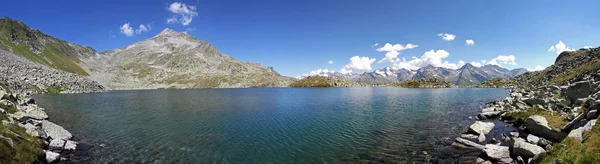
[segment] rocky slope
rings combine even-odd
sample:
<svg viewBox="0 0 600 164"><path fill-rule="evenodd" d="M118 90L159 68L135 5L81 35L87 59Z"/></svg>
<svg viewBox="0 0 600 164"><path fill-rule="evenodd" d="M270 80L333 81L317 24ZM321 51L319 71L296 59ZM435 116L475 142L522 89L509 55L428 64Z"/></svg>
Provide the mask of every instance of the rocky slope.
<svg viewBox="0 0 600 164"><path fill-rule="evenodd" d="M41 64L35 63L27 59L3 50L0 50L0 75L0 84L17 93L30 93L34 94L49 93L76 93L99 92L106 90L103 86L96 82L76 74L66 72L54 69Z"/></svg>
<svg viewBox="0 0 600 164"><path fill-rule="evenodd" d="M597 122L600 108L600 64L600 48L594 48L561 53L554 64L542 71L522 74L512 79L502 80L498 79L487 83L496 85L508 81L514 85L502 85L511 88L511 96L501 100L487 103L478 116L479 120L469 127L466 133L457 138L453 145L457 147L481 150L481 155L477 162L491 161L501 163L597 163L600 159L600 127ZM517 127L518 131L503 131L490 120L498 118Z"/></svg>
<svg viewBox="0 0 600 164"><path fill-rule="evenodd" d="M213 46L206 41L200 41L185 33L174 31L170 29L165 29L159 34L149 39L121 48L100 53L84 60L82 66L91 74L90 78L112 89L145 89L168 88L215 88L248 87L285 87L295 79L279 75L272 67L264 67L259 64L241 62L231 57L221 53Z"/></svg>
<svg viewBox="0 0 600 164"><path fill-rule="evenodd" d="M443 79L446 81L459 86L472 86L494 78L510 78L527 72L527 70L521 68L510 70L494 65L487 65L480 67L476 67L468 63L456 70L439 67L435 67L430 65L413 71L405 69L396 69L389 67L359 74L353 73L344 74L337 72L320 74L319 76L335 77L341 79L360 83L373 84L381 84L393 82L400 82L408 80L427 78Z"/></svg>
<svg viewBox="0 0 600 164"><path fill-rule="evenodd" d="M5 17L0 19L0 49L22 56L32 61L60 70L81 75L85 75L89 74L79 66L81 58L86 58L96 53L96 51L90 47L82 46L64 41L45 34L38 30L29 27L20 21Z"/></svg>

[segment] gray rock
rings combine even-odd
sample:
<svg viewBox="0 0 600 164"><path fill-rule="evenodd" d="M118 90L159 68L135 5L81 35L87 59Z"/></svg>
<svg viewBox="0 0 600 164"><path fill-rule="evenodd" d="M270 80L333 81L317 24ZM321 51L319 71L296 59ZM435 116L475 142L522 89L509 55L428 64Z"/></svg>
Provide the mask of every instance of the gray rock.
<svg viewBox="0 0 600 164"><path fill-rule="evenodd" d="M65 145L66 142L64 140L60 139L54 139L48 144L50 145L48 145L51 150L62 150Z"/></svg>
<svg viewBox="0 0 600 164"><path fill-rule="evenodd" d="M38 132L37 127L29 123L24 123L26 124L17 124L21 127L25 129L26 133L32 136L36 137L40 136Z"/></svg>
<svg viewBox="0 0 600 164"><path fill-rule="evenodd" d="M584 118L585 120L586 114L580 114L576 116L575 119L574 119L565 125L561 130L564 131L569 131L573 128L578 128L578 125L582 124L580 123Z"/></svg>
<svg viewBox="0 0 600 164"><path fill-rule="evenodd" d="M478 140L481 144L481 142L485 142L486 138L485 134L481 133L480 134L478 138Z"/></svg>
<svg viewBox="0 0 600 164"><path fill-rule="evenodd" d="M517 159L517 164L526 164L526 163L521 156L518 156Z"/></svg>
<svg viewBox="0 0 600 164"><path fill-rule="evenodd" d="M48 163L56 162L59 159L60 155L61 154L50 151L44 150L44 151L46 155L46 159Z"/></svg>
<svg viewBox="0 0 600 164"><path fill-rule="evenodd" d="M586 118L587 120L591 120L599 118L598 117L598 111L596 110L591 110L587 113Z"/></svg>
<svg viewBox="0 0 600 164"><path fill-rule="evenodd" d="M541 154L547 152L541 147L528 143L522 139L518 139L520 138L516 139L513 145L513 153L517 156L521 156L527 158L531 158L535 156L536 155Z"/></svg>
<svg viewBox="0 0 600 164"><path fill-rule="evenodd" d="M526 98L522 100L522 101L528 105L532 106L539 105L546 105L546 103L543 99L537 98Z"/></svg>
<svg viewBox="0 0 600 164"><path fill-rule="evenodd" d="M478 115L478 118L481 119L493 118L498 117L505 112L503 111L491 111L487 112L483 112Z"/></svg>
<svg viewBox="0 0 600 164"><path fill-rule="evenodd" d="M457 143L461 146L459 147L469 148L473 148L477 149L482 150L486 147L484 146L471 141L458 137L457 139L456 137L455 144L452 144L456 146L456 142Z"/></svg>
<svg viewBox="0 0 600 164"><path fill-rule="evenodd" d="M543 138L555 141L562 141L567 135L566 133L560 132L555 131L550 128L546 119L542 116L537 115L533 115L533 116L528 117L524 122L526 128L530 133Z"/></svg>
<svg viewBox="0 0 600 164"><path fill-rule="evenodd" d="M461 134L461 136L459 137L466 139L472 139L470 140L478 139L478 136L477 135L469 134Z"/></svg>
<svg viewBox="0 0 600 164"><path fill-rule="evenodd" d="M481 164L494 164L490 161L485 161Z"/></svg>
<svg viewBox="0 0 600 164"><path fill-rule="evenodd" d="M479 135L481 133L486 134L488 133L494 128L495 124L490 122L487 122L477 121L469 127L469 132Z"/></svg>
<svg viewBox="0 0 600 164"><path fill-rule="evenodd" d="M538 140L537 144L542 147L547 147L547 146L552 144L552 142L548 140L543 138L539 138L539 142Z"/></svg>
<svg viewBox="0 0 600 164"><path fill-rule="evenodd" d="M14 118L21 121L24 121L31 118L32 119L43 120L48 118L47 114L43 111L43 108L40 108L36 106L20 106L18 107L22 109L21 110L11 115Z"/></svg>
<svg viewBox="0 0 600 164"><path fill-rule="evenodd" d="M530 134L527 136L527 142L534 144L538 144L538 143L540 139L540 138L534 135Z"/></svg>
<svg viewBox="0 0 600 164"><path fill-rule="evenodd" d="M75 150L78 143L74 141L69 140L67 141L66 142L64 148L64 150Z"/></svg>
<svg viewBox="0 0 600 164"><path fill-rule="evenodd" d="M565 91L564 97L572 103L574 103L577 99L581 98L585 98L589 96L591 94L592 90L591 83L588 81L579 81L568 86L568 87Z"/></svg>
<svg viewBox="0 0 600 164"><path fill-rule="evenodd" d="M500 146L492 144L486 144L484 150L483 150L486 154L489 157L498 161L506 158L510 158L510 154L509 147L505 146Z"/></svg>
<svg viewBox="0 0 600 164"><path fill-rule="evenodd" d="M595 119L593 120L591 120L587 122L585 126L583 126L583 130L585 131L589 131L592 130L593 126L596 125L597 120Z"/></svg>
<svg viewBox="0 0 600 164"><path fill-rule="evenodd" d="M45 119L42 123L42 128L45 133L50 137L53 139L59 139L68 140L72 138L72 134L66 130L62 127L46 120Z"/></svg>
<svg viewBox="0 0 600 164"><path fill-rule="evenodd" d="M0 108L0 113L5 114L6 114L6 111L2 108Z"/></svg>
<svg viewBox="0 0 600 164"><path fill-rule="evenodd" d="M580 141L583 140L583 127L578 127L580 128L574 129L568 134L568 137L574 138L580 140Z"/></svg>

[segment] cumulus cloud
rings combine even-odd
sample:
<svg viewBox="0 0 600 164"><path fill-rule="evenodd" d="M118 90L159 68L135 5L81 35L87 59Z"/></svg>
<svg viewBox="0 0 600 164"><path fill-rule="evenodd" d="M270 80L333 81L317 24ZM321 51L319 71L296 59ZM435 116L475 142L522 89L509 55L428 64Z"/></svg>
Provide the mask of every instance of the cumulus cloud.
<svg viewBox="0 0 600 164"><path fill-rule="evenodd" d="M140 24L139 28L135 30L136 35L137 34L141 34L143 32L147 32L149 31L151 27L149 26L150 25L146 26L142 24Z"/></svg>
<svg viewBox="0 0 600 164"><path fill-rule="evenodd" d="M565 44L561 41L560 41L555 45L551 46L548 50L548 52L557 52L555 53L560 54L561 52L568 51L573 51L576 49L572 49L566 46L566 44Z"/></svg>
<svg viewBox="0 0 600 164"><path fill-rule="evenodd" d="M175 2L171 4L170 4L168 8L166 9L169 11L173 14L176 14L172 17L167 19L167 23L180 23L184 26L186 26L190 24L195 16L199 15L196 11L196 6L188 5L185 4L180 2Z"/></svg>
<svg viewBox="0 0 600 164"><path fill-rule="evenodd" d="M469 39L470 40L466 40L465 42L467 46L471 46L474 45L474 41Z"/></svg>
<svg viewBox="0 0 600 164"><path fill-rule="evenodd" d="M499 55L499 56L493 59L486 63L489 64L501 66L502 64L517 65L515 56L511 55Z"/></svg>
<svg viewBox="0 0 600 164"><path fill-rule="evenodd" d="M335 71L326 69L319 69L315 70L312 70L310 73L301 75L305 77L310 76L329 76L326 74L331 73L335 73Z"/></svg>
<svg viewBox="0 0 600 164"><path fill-rule="evenodd" d="M480 67L484 65L483 64L479 62L470 62L470 64L476 67Z"/></svg>
<svg viewBox="0 0 600 164"><path fill-rule="evenodd" d="M134 31L132 27L131 28L130 23L127 23L123 24L120 28L120 33L121 33L129 37L133 36L134 35Z"/></svg>
<svg viewBox="0 0 600 164"><path fill-rule="evenodd" d="M440 67L452 69L456 69L461 67L466 63L462 60L457 63L451 63L447 61L443 61L443 59L448 57L449 53L448 52L444 50L440 50L434 51L435 50L431 50L426 52L425 51L424 55L419 58L413 56L411 60L406 60L404 57L402 60L398 59L393 63L393 67L396 68L402 68L410 70L416 70L422 67L424 67L428 65L431 65L436 67Z"/></svg>
<svg viewBox="0 0 600 164"><path fill-rule="evenodd" d="M333 64L333 62L334 61L330 60L329 59L328 64Z"/></svg>
<svg viewBox="0 0 600 164"><path fill-rule="evenodd" d="M595 48L592 46L585 46L582 48L587 49Z"/></svg>
<svg viewBox="0 0 600 164"><path fill-rule="evenodd" d="M340 71L340 72L344 74L354 72L362 72L367 71L372 69L371 64L376 61L376 58L353 56L355 57L350 58L350 60L351 62L344 66Z"/></svg>
<svg viewBox="0 0 600 164"><path fill-rule="evenodd" d="M457 37L453 34L443 33L439 33L438 36L443 37L441 38L447 41L451 41L455 39Z"/></svg>
<svg viewBox="0 0 600 164"><path fill-rule="evenodd" d="M528 69L528 71L540 71L545 69L545 67L538 65L536 66L532 69Z"/></svg>
<svg viewBox="0 0 600 164"><path fill-rule="evenodd" d="M385 45L381 47L376 49L376 51L381 52L386 52L385 57L378 62L381 63L386 61L393 62L397 57L400 53L400 51L406 50L409 49L413 49L418 47L418 45L413 44L409 44L411 43L405 45L399 44L394 44L386 43Z"/></svg>

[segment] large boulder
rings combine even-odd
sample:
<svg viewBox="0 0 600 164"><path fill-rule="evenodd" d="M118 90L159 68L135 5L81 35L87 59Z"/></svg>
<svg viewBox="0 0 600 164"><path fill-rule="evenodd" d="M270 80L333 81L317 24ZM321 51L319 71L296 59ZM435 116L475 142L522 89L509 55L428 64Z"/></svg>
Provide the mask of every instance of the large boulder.
<svg viewBox="0 0 600 164"><path fill-rule="evenodd" d="M557 142L562 141L567 135L566 133L555 131L550 128L547 121L545 117L537 115L533 115L533 116L528 117L524 122L526 128L530 133L543 138L551 140Z"/></svg>
<svg viewBox="0 0 600 164"><path fill-rule="evenodd" d="M529 143L522 139L518 138L516 139L515 140L513 146L513 153L517 156L521 156L527 158L531 158L535 156L546 152L542 147L535 145Z"/></svg>
<svg viewBox="0 0 600 164"><path fill-rule="evenodd" d="M539 105L544 105L548 104L542 99L538 98L526 98L522 100L522 101L528 105L532 106Z"/></svg>
<svg viewBox="0 0 600 164"><path fill-rule="evenodd" d="M70 140L66 141L65 146L64 144L63 150L75 150L78 143L74 141L73 141Z"/></svg>
<svg viewBox="0 0 600 164"><path fill-rule="evenodd" d="M25 121L28 119L30 119L43 120L48 118L47 114L44 112L43 108L40 108L36 106L19 106L19 107L21 110L13 114L12 113L12 117L16 119L21 121Z"/></svg>
<svg viewBox="0 0 600 164"><path fill-rule="evenodd" d="M48 137L50 137L54 140L59 139L68 140L72 138L72 134L66 130L62 127L51 122L46 120L43 120L42 125L42 130L46 133Z"/></svg>
<svg viewBox="0 0 600 164"><path fill-rule="evenodd" d="M471 141L458 137L453 144L455 146L466 148L472 148L482 150L486 147L484 146Z"/></svg>
<svg viewBox="0 0 600 164"><path fill-rule="evenodd" d="M477 121L469 127L469 132L473 133L478 135L482 133L485 134L487 134L494 128L495 124L490 122L487 122Z"/></svg>
<svg viewBox="0 0 600 164"><path fill-rule="evenodd" d="M564 97L572 103L574 103L577 99L581 98L585 98L589 96L592 92L592 87L591 82L587 81L579 81L568 86L568 87L565 91Z"/></svg>
<svg viewBox="0 0 600 164"><path fill-rule="evenodd" d="M498 161L502 160L503 159L510 158L510 154L509 147L505 146L501 146L492 144L486 144L484 150L483 150L486 154L489 157Z"/></svg>

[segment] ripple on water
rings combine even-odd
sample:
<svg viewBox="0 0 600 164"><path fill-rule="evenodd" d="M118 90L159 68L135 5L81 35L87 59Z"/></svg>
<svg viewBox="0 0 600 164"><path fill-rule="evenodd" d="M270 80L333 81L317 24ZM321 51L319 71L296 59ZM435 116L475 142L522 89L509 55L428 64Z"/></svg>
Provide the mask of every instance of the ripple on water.
<svg viewBox="0 0 600 164"><path fill-rule="evenodd" d="M263 89L200 89L178 90L123 91L90 94L40 95L36 97L39 104L47 109L48 114L52 120L68 129L83 143L70 158L76 163L351 163L363 161L372 162L423 162L426 157L423 151L432 156L432 162L444 163L448 161L456 161L462 156L470 156L473 152L452 150L442 138L453 138L464 132L472 121L467 117L478 113L480 104L507 96L508 91L500 89L415 89L363 87L352 88L299 89L295 88ZM491 134L501 135L501 130Z"/></svg>

